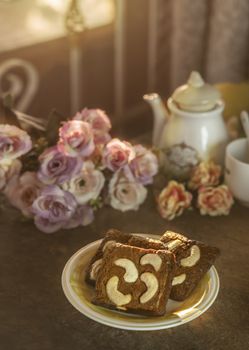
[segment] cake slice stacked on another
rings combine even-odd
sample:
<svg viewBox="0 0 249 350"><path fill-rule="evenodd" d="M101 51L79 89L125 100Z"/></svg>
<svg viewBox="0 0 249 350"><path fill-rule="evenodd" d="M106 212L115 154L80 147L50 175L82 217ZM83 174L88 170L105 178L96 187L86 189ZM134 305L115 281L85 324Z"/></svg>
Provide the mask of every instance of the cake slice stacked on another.
<svg viewBox="0 0 249 350"><path fill-rule="evenodd" d="M106 249L110 244L115 243L121 243L133 246L150 249L165 249L164 243L159 240L155 240L150 238L138 236L137 235L122 233L121 231L114 229L109 229L105 235L96 253L91 260L88 268L86 274L86 282L94 286L98 272L102 262L103 255Z"/></svg>
<svg viewBox="0 0 249 350"><path fill-rule="evenodd" d="M111 243L104 251L101 266L97 275L96 284L96 296L92 303L102 306L119 310L147 315L153 315L157 316L165 314L166 310L166 305L169 295L174 274L175 264L175 260L174 256L171 252L164 250L147 249L119 243Z"/></svg>
<svg viewBox="0 0 249 350"><path fill-rule="evenodd" d="M171 288L170 298L177 301L183 301L189 296L209 269L213 265L216 258L219 254L219 248L209 246L199 241L191 240L180 234L171 231L167 231L161 238L161 240L165 245L167 250L168 250L174 254L176 259L176 265L175 276L172 282L172 290Z"/></svg>

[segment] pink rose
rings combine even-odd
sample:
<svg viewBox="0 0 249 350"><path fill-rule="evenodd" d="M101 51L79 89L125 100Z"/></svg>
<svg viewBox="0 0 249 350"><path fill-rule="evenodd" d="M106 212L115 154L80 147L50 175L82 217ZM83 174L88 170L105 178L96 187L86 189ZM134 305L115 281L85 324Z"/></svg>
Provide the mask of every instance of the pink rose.
<svg viewBox="0 0 249 350"><path fill-rule="evenodd" d="M79 204L85 204L93 199L97 199L105 183L105 179L103 173L99 170L94 168L94 164L90 161L85 161L82 168L78 175L72 178L67 182L62 185L63 189L72 193Z"/></svg>
<svg viewBox="0 0 249 350"><path fill-rule="evenodd" d="M201 187L202 186L211 186L216 185L220 182L219 181L221 174L221 168L218 164L217 166L213 161L205 162L203 161L193 169L190 180L188 184L189 188L195 190Z"/></svg>
<svg viewBox="0 0 249 350"><path fill-rule="evenodd" d="M13 177L18 176L21 170L22 166L21 162L17 159L16 159L9 163L0 163L0 191L3 190L8 183Z"/></svg>
<svg viewBox="0 0 249 350"><path fill-rule="evenodd" d="M179 183L175 181L170 181L167 186L163 189L159 195L158 200L158 209L162 217L168 220L172 220L176 217L181 215L185 209L190 207L192 199L192 194L185 189L184 185Z"/></svg>
<svg viewBox="0 0 249 350"><path fill-rule="evenodd" d="M60 138L58 143L58 147L59 151L63 152L67 155L75 157L80 156L85 157L91 155L95 147L93 139L93 132L91 126L86 122L77 120L73 120L65 123L59 130L59 134Z"/></svg>
<svg viewBox="0 0 249 350"><path fill-rule="evenodd" d="M135 151L135 158L131 161L130 166L131 169L134 175L137 180L138 181L145 185L150 184L153 182L153 176L157 175L158 169L158 162L157 158L154 153L147 149L141 145L136 145L133 147Z"/></svg>
<svg viewBox="0 0 249 350"><path fill-rule="evenodd" d="M100 109L89 109L85 108L80 112L79 112L75 115L73 119L75 120L79 120L84 121L90 124L92 128L94 137L94 142L97 144L101 144L105 143L109 141L111 137L110 138L109 132L111 128L111 124L110 120L104 111Z"/></svg>
<svg viewBox="0 0 249 350"><path fill-rule="evenodd" d="M108 142L103 151L103 157L102 161L104 166L113 171L115 171L121 168L130 163L133 158L135 157L135 153L133 148L130 143L129 143L125 141L120 141L119 139L115 138Z"/></svg>
<svg viewBox="0 0 249 350"><path fill-rule="evenodd" d="M130 170L128 166L124 168L120 169L115 173L110 181L109 186L110 205L115 209L121 210L123 212L130 210L137 210L142 203L143 203L146 198L147 194L147 189L141 184L137 182Z"/></svg>
<svg viewBox="0 0 249 350"><path fill-rule="evenodd" d="M21 210L23 214L28 217L32 217L32 205L36 198L38 197L43 186L41 182L37 179L36 173L32 172L25 172L19 177L14 177L9 183L6 187L4 192L10 203L15 207Z"/></svg>
<svg viewBox="0 0 249 350"><path fill-rule="evenodd" d="M30 151L32 147L32 142L30 136L23 130L15 126L11 125L4 124L0 124L0 163L8 162L21 156Z"/></svg>
<svg viewBox="0 0 249 350"><path fill-rule="evenodd" d="M198 194L197 204L199 208L202 215L218 216L221 215L228 215L232 206L234 202L232 195L230 191L226 185L221 185L217 187L203 187L199 189Z"/></svg>

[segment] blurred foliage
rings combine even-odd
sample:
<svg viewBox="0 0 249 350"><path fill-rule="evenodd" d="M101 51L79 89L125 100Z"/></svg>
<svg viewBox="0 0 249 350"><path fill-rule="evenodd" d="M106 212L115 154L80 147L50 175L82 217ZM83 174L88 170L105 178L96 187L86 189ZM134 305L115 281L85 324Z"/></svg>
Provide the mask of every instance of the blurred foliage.
<svg viewBox="0 0 249 350"><path fill-rule="evenodd" d="M53 109L49 114L45 132L40 133L40 138L34 138L33 142L33 146L32 150L23 157L22 156L23 167L22 171L36 171L39 167L39 156L49 147L56 145L58 139L59 129L62 123L66 119L60 113ZM34 133L31 134L34 135Z"/></svg>
<svg viewBox="0 0 249 350"><path fill-rule="evenodd" d="M66 120L66 118L54 109L49 113L48 120L45 135L46 138L49 146L55 145L57 143L58 139L58 132L62 122Z"/></svg>
<svg viewBox="0 0 249 350"><path fill-rule="evenodd" d="M6 95L1 97L0 102L0 124L5 124L14 125L20 128L21 126L16 114L14 113L12 109L13 103L13 99L11 95L9 94Z"/></svg>
<svg viewBox="0 0 249 350"><path fill-rule="evenodd" d="M48 146L48 143L45 137L39 137L41 138L37 139L35 144L34 144L32 149L28 153L21 157L22 165L23 163L22 172L29 171L37 171L39 167L39 157L44 151Z"/></svg>
<svg viewBox="0 0 249 350"><path fill-rule="evenodd" d="M25 130L29 133L32 138L33 146L32 150L22 157L21 158L23 165L22 172L29 171L37 171L39 164L39 156L43 153L45 149L56 144L58 140L59 129L63 121L67 121L65 117L54 109L50 112L46 123L44 123L45 129L44 131L38 130L36 127L29 124L29 120L22 121L18 120L17 111L13 110L13 99L10 94L6 94L0 98L0 124L5 124L14 125L20 128ZM25 117L24 113L21 115ZM28 116L27 116L27 118L33 118Z"/></svg>
<svg viewBox="0 0 249 350"><path fill-rule="evenodd" d="M103 207L104 203L103 204L103 200L101 196L98 197L98 198L90 200L90 206L95 210L97 210Z"/></svg>

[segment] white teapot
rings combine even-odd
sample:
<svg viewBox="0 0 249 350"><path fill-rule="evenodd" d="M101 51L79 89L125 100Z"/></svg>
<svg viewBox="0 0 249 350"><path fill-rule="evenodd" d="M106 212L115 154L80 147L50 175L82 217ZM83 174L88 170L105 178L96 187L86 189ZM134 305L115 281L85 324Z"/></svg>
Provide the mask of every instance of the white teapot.
<svg viewBox="0 0 249 350"><path fill-rule="evenodd" d="M213 160L218 164L223 165L225 152L225 148L229 140L228 134L222 114L224 107L224 103L221 98L219 92L212 86L205 83L198 72L194 71L190 74L187 84L176 89L172 96L168 99L167 104L171 114L169 115L160 97L155 93L144 95L144 99L151 105L154 113L153 145L160 149L160 161L166 172L174 177L182 179L187 178L192 168L202 160Z"/></svg>

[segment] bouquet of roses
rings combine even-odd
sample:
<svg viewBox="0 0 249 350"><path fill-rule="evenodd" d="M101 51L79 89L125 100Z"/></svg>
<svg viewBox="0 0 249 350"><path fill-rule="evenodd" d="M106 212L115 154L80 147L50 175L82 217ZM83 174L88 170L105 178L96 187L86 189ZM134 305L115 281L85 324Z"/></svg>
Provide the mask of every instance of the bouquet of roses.
<svg viewBox="0 0 249 350"><path fill-rule="evenodd" d="M62 122L57 133L58 137L51 137L49 126L47 132L48 138L41 138L32 144L31 138L26 131L14 125L0 124L0 189L12 205L19 209L27 217L34 218L35 225L43 232L52 233L62 228L67 229L90 224L94 218L94 211L104 204L109 204L114 208L124 212L128 210L137 210L144 201L147 195L147 190L145 186L151 184L158 171L158 161L154 153L141 145L134 145L110 136L111 122L105 112L99 109L89 109L85 108L74 116L71 120Z"/></svg>

